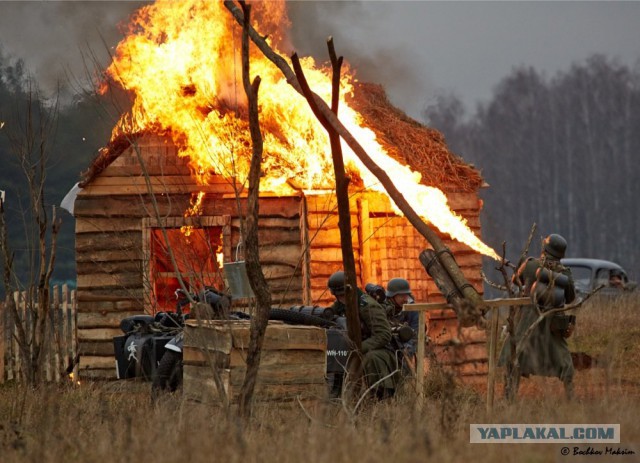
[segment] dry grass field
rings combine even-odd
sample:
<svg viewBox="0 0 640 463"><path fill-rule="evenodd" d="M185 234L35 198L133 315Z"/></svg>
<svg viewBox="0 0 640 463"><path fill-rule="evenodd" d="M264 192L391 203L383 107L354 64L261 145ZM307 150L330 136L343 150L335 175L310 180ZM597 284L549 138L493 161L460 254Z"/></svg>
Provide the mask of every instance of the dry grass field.
<svg viewBox="0 0 640 463"><path fill-rule="evenodd" d="M586 352L597 358L597 367L578 372L576 380L576 400L568 404L563 398L562 387L558 380L538 378L523 380L520 396L515 405L504 402L499 384L493 416L487 416L484 394L469 388L452 385L447 377L431 372L425 385L426 399L423 408L417 407L410 388L393 400L364 407L356 416L349 416L338 403L321 403L303 410L299 404L257 406L252 420L244 422L215 408L187 402L171 396L157 405L150 404L148 383L124 382L69 384L31 390L12 384L0 386L0 462L214 462L395 462L485 462L610 461L619 462L640 461L640 425L640 302L630 297L613 301L593 302L579 310L577 331L571 340L572 350ZM621 423L621 443L614 446L637 451L635 455L615 456L562 456L560 451L566 444L542 443L518 444L469 444L469 423L577 423L594 424ZM590 444L593 449L605 449L605 444ZM577 444L585 450L589 444Z"/></svg>

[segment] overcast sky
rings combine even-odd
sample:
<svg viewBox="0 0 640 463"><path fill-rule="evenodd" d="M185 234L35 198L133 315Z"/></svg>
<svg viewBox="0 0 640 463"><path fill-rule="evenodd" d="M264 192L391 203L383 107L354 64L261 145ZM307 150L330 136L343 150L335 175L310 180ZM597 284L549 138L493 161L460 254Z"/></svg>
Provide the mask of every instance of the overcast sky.
<svg viewBox="0 0 640 463"><path fill-rule="evenodd" d="M333 34L337 49L356 68L359 79L384 83L394 103L413 116L418 116L422 108L439 92L454 92L471 110L476 103L490 99L492 89L514 66L530 65L550 76L595 53L603 53L633 67L640 57L640 2L606 1L602 2L446 1L397 2L359 1L327 2L302 1L291 4L290 13L293 24L292 37L299 54L313 54L322 59L326 57L326 37ZM126 19L139 2L108 2L90 1L60 2L0 1L0 43L4 54L22 58L43 86L50 86L59 80L66 81L69 76L84 77L82 56L92 51L106 60L104 41L110 46L116 44L119 36L117 25Z"/></svg>

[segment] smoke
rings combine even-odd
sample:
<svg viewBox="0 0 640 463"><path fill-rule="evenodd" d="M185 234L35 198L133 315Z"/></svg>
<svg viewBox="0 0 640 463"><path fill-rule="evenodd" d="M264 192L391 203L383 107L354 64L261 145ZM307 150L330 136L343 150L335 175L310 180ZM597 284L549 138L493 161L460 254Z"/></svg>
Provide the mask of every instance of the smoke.
<svg viewBox="0 0 640 463"><path fill-rule="evenodd" d="M16 59L22 59L29 74L34 77L44 94L52 95L61 86L63 96L80 82L87 82L90 73L96 66L103 67L108 63L110 49L123 37L118 28L121 23L126 21L131 13L143 4L142 2L122 1L115 2L87 1L83 2L67 1L52 1L48 2L22 1L4 2L0 3L0 44L4 56Z"/></svg>
<svg viewBox="0 0 640 463"><path fill-rule="evenodd" d="M0 1L0 49L5 56L23 59L27 70L35 79L45 95L52 95L61 87L62 96L69 96L80 86L86 88L95 67L104 68L109 64L109 54L122 37L121 29L134 11L147 2L131 1L11 1ZM291 36L294 49L302 56L313 55L320 63L328 60L326 40L329 35L333 36L337 51L350 65L359 80L383 84L395 105L417 115L425 103L420 99L434 85L417 71L406 51L408 47L392 43L393 38L376 36L375 26L385 19L378 13L374 14L365 2L353 1L318 2L314 1L294 1L287 4L292 24Z"/></svg>
<svg viewBox="0 0 640 463"><path fill-rule="evenodd" d="M356 74L358 80L380 84L384 86L391 101L397 106L405 109L410 116L417 116L426 103L426 96L435 92L435 85L429 77L429 69L420 68L410 54L410 50L415 51L416 44L405 43L396 37L386 34L381 26L387 19L385 11L390 12L398 6L391 3L377 3L375 8L363 1L323 1L319 2L295 1L289 3L289 14L292 24L292 41L299 55L312 55L319 63L328 61L327 37L332 36L338 55L344 57Z"/></svg>

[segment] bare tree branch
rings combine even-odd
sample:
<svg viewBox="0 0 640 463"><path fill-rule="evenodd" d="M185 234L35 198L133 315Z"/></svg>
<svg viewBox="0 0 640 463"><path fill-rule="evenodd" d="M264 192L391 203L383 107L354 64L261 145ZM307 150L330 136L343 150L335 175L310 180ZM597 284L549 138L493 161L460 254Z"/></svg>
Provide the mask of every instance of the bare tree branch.
<svg viewBox="0 0 640 463"><path fill-rule="evenodd" d="M242 67L243 84L247 97L249 108L249 123L253 149L250 166L249 177L248 202L246 221L246 258L247 274L257 301L257 309L251 320L250 338L246 362L247 368L240 394L239 414L245 418L250 417L252 400L257 378L262 346L267 326L271 304L271 295L259 261L258 223L259 211L259 190L263 143L259 122L258 101L258 91L260 83L259 75L250 83L249 39L248 32L250 17L250 6L242 2L244 17L242 36Z"/></svg>

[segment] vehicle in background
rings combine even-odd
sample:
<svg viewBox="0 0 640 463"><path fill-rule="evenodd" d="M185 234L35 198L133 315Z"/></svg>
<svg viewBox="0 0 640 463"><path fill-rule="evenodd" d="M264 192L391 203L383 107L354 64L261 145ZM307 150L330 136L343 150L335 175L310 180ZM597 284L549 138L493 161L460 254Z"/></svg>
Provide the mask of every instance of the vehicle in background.
<svg viewBox="0 0 640 463"><path fill-rule="evenodd" d="M582 296L600 286L604 286L600 293L614 295L629 290L635 289L636 283L630 282L626 271L619 265L613 262L607 260L587 258L566 258L561 260L562 264L570 268L576 289L577 294ZM612 275L618 275L622 281L622 287L615 287L610 282Z"/></svg>

